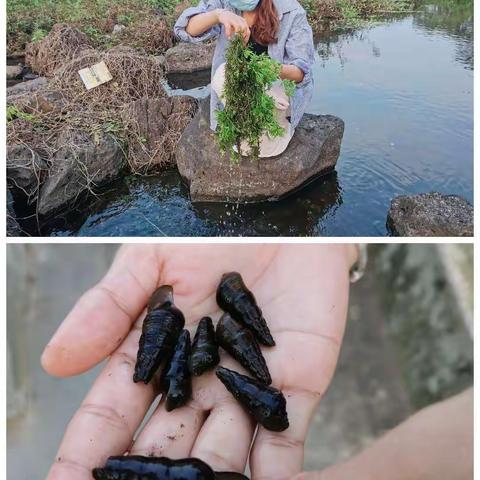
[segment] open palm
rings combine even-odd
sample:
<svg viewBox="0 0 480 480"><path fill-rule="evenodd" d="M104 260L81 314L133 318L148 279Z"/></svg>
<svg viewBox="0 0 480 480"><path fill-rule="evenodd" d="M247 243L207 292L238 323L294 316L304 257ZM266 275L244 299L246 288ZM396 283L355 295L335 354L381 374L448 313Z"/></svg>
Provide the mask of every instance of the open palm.
<svg viewBox="0 0 480 480"><path fill-rule="evenodd" d="M108 456L127 452L176 458L195 456L209 463L214 469L243 472L250 452L250 467L253 480L277 480L290 478L302 470L303 446L312 414L332 378L343 334L348 300L348 272L351 261L347 247L328 245L138 245L121 247L110 270L101 282L82 296L45 349L42 359L43 367L52 375L67 376L82 373L109 356L107 363L69 425L47 480L90 480L92 467L103 465ZM262 348L275 386L282 390L286 398L290 427L282 433L269 432L260 426L255 436L255 424L211 371L193 379L193 398L186 406L167 413L162 401L134 440L134 435L158 392L155 385L134 384L132 378L145 306L151 293L162 284L173 285L176 305L185 313L187 327L193 335L201 316L209 315L216 321L222 313L215 302L215 291L222 274L229 271L238 271L255 295L276 342L276 347ZM243 368L223 351L220 364L244 373Z"/></svg>

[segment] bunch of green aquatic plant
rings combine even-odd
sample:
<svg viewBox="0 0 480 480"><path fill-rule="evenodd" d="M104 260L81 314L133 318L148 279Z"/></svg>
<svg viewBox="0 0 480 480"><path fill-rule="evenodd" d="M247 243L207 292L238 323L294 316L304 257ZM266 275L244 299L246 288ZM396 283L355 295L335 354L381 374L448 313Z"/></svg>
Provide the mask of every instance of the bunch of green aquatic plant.
<svg viewBox="0 0 480 480"><path fill-rule="evenodd" d="M281 66L277 61L271 59L265 54L258 55L245 45L241 36L237 35L232 40L226 54L225 80L224 91L222 98L225 108L216 112L218 124L217 135L222 152L228 152L232 161L239 161L242 143L249 144L251 157L255 159L259 157L261 135L266 133L272 138L281 136L285 133L275 117L275 106L274 99L266 93L279 78ZM294 86L293 81L284 83L287 94L293 94Z"/></svg>

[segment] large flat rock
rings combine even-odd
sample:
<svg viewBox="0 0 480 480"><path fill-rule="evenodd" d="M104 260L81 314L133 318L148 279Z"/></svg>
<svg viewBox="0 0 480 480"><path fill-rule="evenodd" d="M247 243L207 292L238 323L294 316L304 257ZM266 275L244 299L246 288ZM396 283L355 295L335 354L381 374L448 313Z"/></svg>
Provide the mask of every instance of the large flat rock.
<svg viewBox="0 0 480 480"><path fill-rule="evenodd" d="M179 171L189 186L192 201L227 202L251 202L269 200L277 200L296 190L316 178L333 170L339 156L344 129L344 122L339 118L329 115L317 115L305 114L296 131L286 151L277 157L261 159L257 162L244 157L239 164L232 164L228 155L222 155L219 149L215 133L209 128L209 103L207 98L201 105L196 115L184 131L176 150L176 158Z"/></svg>
<svg viewBox="0 0 480 480"><path fill-rule="evenodd" d="M396 197L392 200L387 219L387 227L390 233L395 236L413 236L426 237L451 236L466 237L473 236L473 206L461 197L456 195L444 195L437 192Z"/></svg>

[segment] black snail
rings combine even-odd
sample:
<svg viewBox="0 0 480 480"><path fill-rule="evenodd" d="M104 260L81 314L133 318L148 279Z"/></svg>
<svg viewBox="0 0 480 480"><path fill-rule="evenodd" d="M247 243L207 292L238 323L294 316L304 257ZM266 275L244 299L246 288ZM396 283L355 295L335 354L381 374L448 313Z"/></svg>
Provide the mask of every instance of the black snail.
<svg viewBox="0 0 480 480"><path fill-rule="evenodd" d="M218 322L216 330L216 338L219 345L225 350L245 368L250 372L260 381L266 384L270 384L272 380L266 363L261 351L260 347L251 331L235 320L226 312Z"/></svg>
<svg viewBox="0 0 480 480"><path fill-rule="evenodd" d="M190 370L193 375L198 376L215 367L219 363L220 359L215 337L215 332L211 317L203 317L199 322L192 346L192 351L190 359Z"/></svg>
<svg viewBox="0 0 480 480"><path fill-rule="evenodd" d="M191 376L189 368L189 362L191 346L190 343L190 335L188 330L183 330L180 335L173 354L162 375L161 385L166 397L165 407L168 412L174 409L182 406L190 399L192 391L191 382Z"/></svg>
<svg viewBox="0 0 480 480"><path fill-rule="evenodd" d="M216 295L217 303L224 311L229 313L233 318L252 330L255 334L259 342L267 346L274 346L275 342L260 309L257 304L255 298L250 290L246 287L240 274L236 272L231 272L223 275L217 290Z"/></svg>
<svg viewBox="0 0 480 480"><path fill-rule="evenodd" d="M286 409L286 400L281 391L273 387L265 385L258 381L223 367L219 367L216 371L217 377L221 380L224 385L256 421L268 430L280 432L288 428L289 424Z"/></svg>
<svg viewBox="0 0 480 480"><path fill-rule="evenodd" d="M208 464L196 458L189 458L174 460L164 457L124 456L115 456L109 458L104 467L93 469L92 473L95 480L248 480L248 478L241 474L233 472L214 472Z"/></svg>
<svg viewBox="0 0 480 480"><path fill-rule="evenodd" d="M155 373L162 362L170 357L185 323L185 319L183 313L173 304L173 290L171 286L165 285L156 290L149 301L147 315L144 320L142 328L142 333L139 342L139 346L133 379L134 383L142 381L146 384L149 383Z"/></svg>

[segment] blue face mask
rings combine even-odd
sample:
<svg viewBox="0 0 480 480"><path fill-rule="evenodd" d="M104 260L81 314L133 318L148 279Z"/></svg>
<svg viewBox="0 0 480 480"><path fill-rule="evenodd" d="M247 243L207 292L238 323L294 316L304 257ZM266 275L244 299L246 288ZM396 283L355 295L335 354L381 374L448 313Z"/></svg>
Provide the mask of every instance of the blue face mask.
<svg viewBox="0 0 480 480"><path fill-rule="evenodd" d="M231 7L232 7L237 10L242 11L252 11L256 8L259 3L260 0L228 0Z"/></svg>

